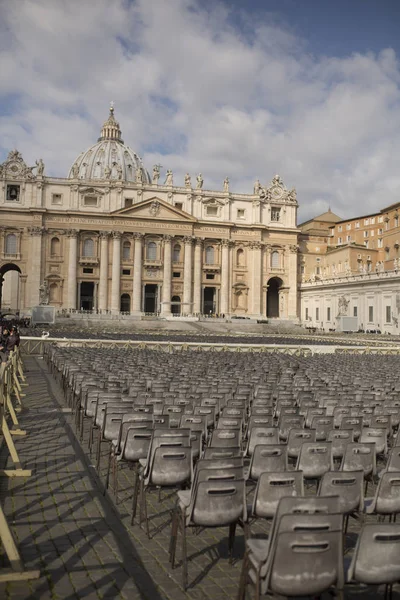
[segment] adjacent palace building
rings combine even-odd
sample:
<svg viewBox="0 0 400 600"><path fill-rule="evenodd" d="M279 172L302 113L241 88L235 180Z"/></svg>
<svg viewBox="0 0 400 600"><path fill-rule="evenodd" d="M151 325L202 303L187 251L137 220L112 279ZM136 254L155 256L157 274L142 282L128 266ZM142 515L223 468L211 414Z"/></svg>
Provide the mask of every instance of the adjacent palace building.
<svg viewBox="0 0 400 600"><path fill-rule="evenodd" d="M204 189L201 173L192 179L188 173L180 186L169 169L162 178L159 164L148 172L137 154L125 144L112 106L97 143L77 157L66 178L47 177L42 159L33 167L27 166L18 150L12 150L0 168L0 299L2 309L28 314L32 307L42 304L54 306L59 312L88 311L100 315L124 313L136 318L146 314L156 314L166 318L214 314L288 320L325 329L335 329L339 315L355 315L364 329L379 328L396 334L400 303L400 234L398 205L391 206L377 214L343 221L331 211L298 226L296 192L286 188L277 174L265 188L256 180L252 194L231 193L227 177L220 191Z"/></svg>

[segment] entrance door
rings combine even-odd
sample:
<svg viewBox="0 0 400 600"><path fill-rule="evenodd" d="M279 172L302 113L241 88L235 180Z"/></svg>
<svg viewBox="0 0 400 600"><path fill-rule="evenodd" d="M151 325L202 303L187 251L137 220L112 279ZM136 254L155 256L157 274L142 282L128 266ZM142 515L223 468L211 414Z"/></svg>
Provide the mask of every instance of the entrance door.
<svg viewBox="0 0 400 600"><path fill-rule="evenodd" d="M209 315L210 314L215 314L216 308L215 303L216 287L205 287L203 293L203 314Z"/></svg>
<svg viewBox="0 0 400 600"><path fill-rule="evenodd" d="M279 318L279 290L282 284L282 280L278 278L273 278L268 281L267 302L267 317L272 318Z"/></svg>
<svg viewBox="0 0 400 600"><path fill-rule="evenodd" d="M123 312L130 313L131 308L130 307L130 295L128 294L123 294L121 295L120 304L120 311Z"/></svg>
<svg viewBox="0 0 400 600"><path fill-rule="evenodd" d="M145 284L144 305L144 312L153 314L157 312L157 295L158 297L157 290L158 288L156 284Z"/></svg>
<svg viewBox="0 0 400 600"><path fill-rule="evenodd" d="M174 315L180 315L181 313L181 300L180 296L173 296L171 300L171 313Z"/></svg>
<svg viewBox="0 0 400 600"><path fill-rule="evenodd" d="M80 308L83 310L93 310L94 302L94 282L82 282L80 286Z"/></svg>

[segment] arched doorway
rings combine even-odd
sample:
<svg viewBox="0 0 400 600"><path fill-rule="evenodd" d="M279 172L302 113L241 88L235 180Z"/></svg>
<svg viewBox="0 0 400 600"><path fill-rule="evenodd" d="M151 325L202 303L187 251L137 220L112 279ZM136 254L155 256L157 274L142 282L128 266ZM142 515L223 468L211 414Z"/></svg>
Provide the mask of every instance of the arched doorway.
<svg viewBox="0 0 400 600"><path fill-rule="evenodd" d="M282 280L277 277L273 277L268 281L267 296L267 318L280 318L279 305L279 291L283 284Z"/></svg>
<svg viewBox="0 0 400 600"><path fill-rule="evenodd" d="M21 271L18 265L11 263L6 263L0 267L0 312L2 308L6 308L14 312L20 309L20 279Z"/></svg>
<svg viewBox="0 0 400 600"><path fill-rule="evenodd" d="M180 296L173 296L171 300L171 313L174 315L180 315L181 313L181 300Z"/></svg>
<svg viewBox="0 0 400 600"><path fill-rule="evenodd" d="M130 313L131 309L131 299L129 294L125 293L121 295L120 302L120 310L121 312Z"/></svg>

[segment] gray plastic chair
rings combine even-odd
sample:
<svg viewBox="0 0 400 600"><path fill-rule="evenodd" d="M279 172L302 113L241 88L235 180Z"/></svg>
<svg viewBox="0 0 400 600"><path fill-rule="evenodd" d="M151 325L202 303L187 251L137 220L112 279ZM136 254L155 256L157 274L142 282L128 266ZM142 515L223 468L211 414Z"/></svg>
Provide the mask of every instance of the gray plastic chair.
<svg viewBox="0 0 400 600"><path fill-rule="evenodd" d="M253 426L249 433L248 441L245 452L245 456L252 456L254 450L257 445L262 445L279 444L279 438L278 429L275 427Z"/></svg>
<svg viewBox="0 0 400 600"><path fill-rule="evenodd" d="M298 458L302 446L304 442L316 442L316 434L315 430L309 429L302 429L294 428L290 430L287 442L287 453L289 458Z"/></svg>
<svg viewBox="0 0 400 600"><path fill-rule="evenodd" d="M395 472L400 471L400 446L396 446L391 449L385 471L389 471Z"/></svg>
<svg viewBox="0 0 400 600"><path fill-rule="evenodd" d="M340 468L341 471L354 471L363 470L365 483L365 493L367 493L368 483L370 480L375 478L376 472L376 449L374 443L349 443L346 448L345 454L344 454Z"/></svg>
<svg viewBox="0 0 400 600"><path fill-rule="evenodd" d="M212 433L211 439L208 447L220 447L241 447L241 431L238 429L215 429Z"/></svg>
<svg viewBox="0 0 400 600"><path fill-rule="evenodd" d="M381 455L386 456L388 451L387 440L387 428L363 427L362 431L360 436L359 443L374 443L376 455Z"/></svg>
<svg viewBox="0 0 400 600"><path fill-rule="evenodd" d="M396 517L400 512L400 472L384 472L379 481L375 495L373 499L366 499L365 504L365 510L367 514L376 514L380 516L389 516L389 522L396 521Z"/></svg>
<svg viewBox="0 0 400 600"><path fill-rule="evenodd" d="M318 480L328 471L334 470L332 454L332 446L331 442L317 442L313 443L309 442L304 442L301 448L296 467L296 470L303 471L304 479L314 480Z"/></svg>
<svg viewBox="0 0 400 600"><path fill-rule="evenodd" d="M400 523L373 523L364 525L358 538L356 546L348 573L348 581L371 585L378 585L385 584L385 598L392 597L392 586L400 580Z"/></svg>
<svg viewBox="0 0 400 600"><path fill-rule="evenodd" d="M292 471L288 472L264 472L260 474L255 492L250 514L252 520L259 518L269 519L273 518L276 513L279 502L283 497L294 496L304 496L303 472L299 471Z"/></svg>
<svg viewBox="0 0 400 600"><path fill-rule="evenodd" d="M295 515L296 519L303 515L308 515L318 514L318 516L338 514L339 500L337 496L324 497L320 496L302 497L295 497L291 496L282 498L279 503L271 526L269 538L267 540L254 538L246 541L245 556L243 561L242 570L239 587L238 600L244 600L245 594L246 584L249 578L255 584L256 590L256 599L260 598L261 588L263 593L266 591L266 577L268 570L268 558L272 555L277 533L280 529L280 525L282 520L290 515ZM341 522L343 521L342 515L340 515ZM264 583L263 590L261 584Z"/></svg>
<svg viewBox="0 0 400 600"><path fill-rule="evenodd" d="M287 447L283 444L260 444L255 447L250 461L248 477L253 481L257 481L262 473L267 472L282 472L287 471L288 467L287 454Z"/></svg>
<svg viewBox="0 0 400 600"><path fill-rule="evenodd" d="M282 595L287 597L312 596L320 595L331 588L335 589L336 598L343 598L344 577L343 568L342 530L336 531L291 533L278 533L275 550L271 562L267 578L266 588L274 594Z"/></svg>
<svg viewBox="0 0 400 600"><path fill-rule="evenodd" d="M173 520L171 534L171 549L176 547L179 528L181 529L182 539L182 585L186 592L188 578L187 565L186 528L192 526L200 526L204 528L213 527L211 528L229 526L229 554L231 562L235 535L236 526L239 521L246 522L247 518L245 488L245 479L234 481L225 481L221 480L209 481L203 481L196 486L191 497L189 506L183 510L177 509L177 514ZM171 554L171 563L174 568L175 550Z"/></svg>
<svg viewBox="0 0 400 600"><path fill-rule="evenodd" d="M342 459L345 453L346 448L348 444L354 442L354 437L353 430L346 430L334 429L328 432L327 442L328 441L332 443L332 455L333 459Z"/></svg>
<svg viewBox="0 0 400 600"><path fill-rule="evenodd" d="M339 512L345 516L345 533L347 531L349 516L357 513L361 516L364 508L364 495L363 491L364 485L364 472L361 470L353 472L333 471L325 473L321 479L318 491L318 495L324 496L337 495L339 498Z"/></svg>

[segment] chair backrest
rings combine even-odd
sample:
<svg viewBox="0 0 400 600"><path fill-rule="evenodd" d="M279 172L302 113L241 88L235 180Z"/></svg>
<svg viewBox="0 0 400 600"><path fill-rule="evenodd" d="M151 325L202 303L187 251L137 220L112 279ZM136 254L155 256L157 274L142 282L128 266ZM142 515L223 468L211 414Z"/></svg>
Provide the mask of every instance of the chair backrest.
<svg viewBox="0 0 400 600"><path fill-rule="evenodd" d="M241 445L241 433L240 429L215 429L212 434L209 446L212 447L237 447Z"/></svg>
<svg viewBox="0 0 400 600"><path fill-rule="evenodd" d="M305 421L304 416L299 415L295 415L281 414L278 427L279 431L279 437L283 440L287 440L291 429L293 428L300 429L304 427Z"/></svg>
<svg viewBox="0 0 400 600"><path fill-rule="evenodd" d="M299 470L303 471L304 477L308 479L318 479L326 472L333 469L332 446L331 442L304 442L300 450L296 468Z"/></svg>
<svg viewBox="0 0 400 600"><path fill-rule="evenodd" d="M245 479L232 481L216 480L218 481L204 481L198 484L192 497L188 513L187 524L191 524L208 527L216 527L228 525L232 523L236 523L240 518L245 521L247 517L246 499L245 492Z"/></svg>
<svg viewBox="0 0 400 600"><path fill-rule="evenodd" d="M356 417L355 415L350 417L343 417L341 423L340 429L346 430L350 429L354 431L353 432L354 440L357 440L361 434L363 426L363 417L361 416Z"/></svg>
<svg viewBox="0 0 400 600"><path fill-rule="evenodd" d="M279 433L277 428L273 427L253 426L249 432L249 436L247 445L245 453L246 456L252 456L254 449L257 445L265 444L279 444Z"/></svg>
<svg viewBox="0 0 400 600"><path fill-rule="evenodd" d="M316 441L323 441L327 440L328 433L333 429L334 425L334 417L325 415L326 416L316 416L312 419L311 428L316 430Z"/></svg>
<svg viewBox="0 0 400 600"><path fill-rule="evenodd" d="M276 513L278 505L281 499L288 496L304 496L303 474L299 471L291 471L289 472L264 472L260 474L254 496L252 512L253 516L264 518L272 518Z"/></svg>
<svg viewBox="0 0 400 600"><path fill-rule="evenodd" d="M301 447L304 442L316 442L316 434L315 430L309 429L304 429L292 428L289 432L287 443L287 448L288 456L296 459L299 455Z"/></svg>
<svg viewBox="0 0 400 600"><path fill-rule="evenodd" d="M288 470L287 446L280 443L264 445L265 444L256 445L252 454L249 469L249 478L253 480L257 480L263 472L282 472Z"/></svg>
<svg viewBox="0 0 400 600"><path fill-rule="evenodd" d="M348 580L373 585L384 583L394 583L400 580L400 523L369 523L364 525L358 538L356 546L348 573Z"/></svg>
<svg viewBox="0 0 400 600"><path fill-rule="evenodd" d="M341 465L340 470L345 471L351 471L364 470L364 477L376 474L376 451L374 443L349 443L345 450Z"/></svg>
<svg viewBox="0 0 400 600"><path fill-rule="evenodd" d="M192 479L193 470L192 457L192 451L190 446L173 447L169 446L161 446L155 449L145 483L157 486L178 486Z"/></svg>
<svg viewBox="0 0 400 600"><path fill-rule="evenodd" d="M379 481L371 510L372 511L380 515L397 515L400 511L400 471L396 472L392 471L382 473Z"/></svg>
<svg viewBox="0 0 400 600"><path fill-rule="evenodd" d="M272 593L285 596L318 596L333 586L337 589L342 590L344 584L342 538L342 530L337 531L311 532L290 532L278 534L268 576L268 587Z"/></svg>
<svg viewBox="0 0 400 600"><path fill-rule="evenodd" d="M342 458L345 452L345 450L348 444L353 442L354 440L353 430L343 430L333 429L328 432L328 436L327 441L332 442L332 454L333 458Z"/></svg>
<svg viewBox="0 0 400 600"><path fill-rule="evenodd" d="M311 428L312 421L315 416L325 416L326 414L326 408L320 407L315 407L307 409L306 418L305 425L307 428Z"/></svg>
<svg viewBox="0 0 400 600"><path fill-rule="evenodd" d="M360 470L355 472L332 471L327 472L322 476L318 490L318 494L322 496L333 496L337 495L339 498L339 511L343 514L350 514L357 510L362 512L364 504L364 472Z"/></svg>
<svg viewBox="0 0 400 600"><path fill-rule="evenodd" d="M387 454L387 431L385 427L381 429L374 427L363 427L360 437L359 442L362 443L375 443L375 450L377 455Z"/></svg>
<svg viewBox="0 0 400 600"><path fill-rule="evenodd" d="M396 446L394 447L393 447L390 453L386 467L386 471L391 472L395 472L400 471L400 446Z"/></svg>
<svg viewBox="0 0 400 600"><path fill-rule="evenodd" d="M136 462L147 457L150 445L152 439L153 431L151 428L147 429L137 429L133 424L126 432L125 439L121 445L121 454L117 457L121 460L125 460L131 462Z"/></svg>

